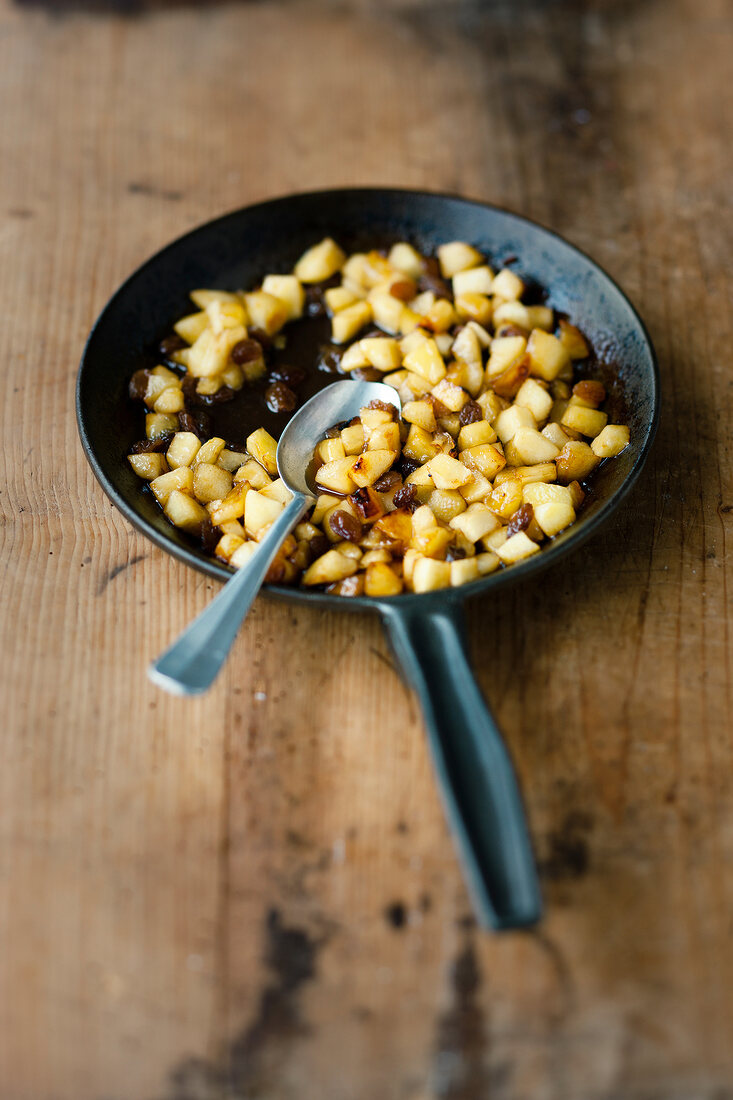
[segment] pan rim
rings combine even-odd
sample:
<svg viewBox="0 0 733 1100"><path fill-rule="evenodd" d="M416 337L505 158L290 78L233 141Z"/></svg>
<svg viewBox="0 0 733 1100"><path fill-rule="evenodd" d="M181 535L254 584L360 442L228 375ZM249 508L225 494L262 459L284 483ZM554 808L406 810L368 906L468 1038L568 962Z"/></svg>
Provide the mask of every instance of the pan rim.
<svg viewBox="0 0 733 1100"><path fill-rule="evenodd" d="M109 313L131 284L170 251L183 245L188 239L247 213L257 213L292 201L340 196L393 196L445 200L496 212L522 225L528 225L575 253L602 275L621 297L637 326L651 366L652 390L652 414L633 464L622 484L602 503L595 514L582 521L562 543L551 545L524 561L457 588L447 588L425 593L404 593L389 597L342 597L324 592L284 586L265 585L261 592L273 598L349 610L394 613L399 608L411 611L437 599L442 605L457 604L502 585L511 584L535 575L554 564L558 558L580 548L608 520L627 497L637 481L655 439L660 413L660 377L657 355L646 325L628 296L612 276L585 251L541 223L500 205L451 192L397 187L353 186L290 192L233 209L195 226L159 249L140 264L115 290L100 311L86 339L77 375L75 398L77 426L85 455L97 480L107 496L128 522L161 549L185 564L217 580L226 581L234 571L204 556L202 551L180 547L146 521L120 494L97 458L87 431L82 391L85 372L96 335Z"/></svg>

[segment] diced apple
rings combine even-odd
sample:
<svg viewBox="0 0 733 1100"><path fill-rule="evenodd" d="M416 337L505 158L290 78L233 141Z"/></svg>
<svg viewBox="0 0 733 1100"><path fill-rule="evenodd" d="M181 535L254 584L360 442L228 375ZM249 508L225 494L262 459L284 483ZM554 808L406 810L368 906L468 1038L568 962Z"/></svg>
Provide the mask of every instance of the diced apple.
<svg viewBox="0 0 733 1100"><path fill-rule="evenodd" d="M498 485L495 485L486 501L487 506L494 512L503 519L508 520L522 504L522 482L516 478L509 478Z"/></svg>
<svg viewBox="0 0 733 1100"><path fill-rule="evenodd" d="M454 297L460 297L469 294L481 294L486 296L491 295L494 275L492 271L486 264L456 273L452 279L452 285Z"/></svg>
<svg viewBox="0 0 733 1100"><path fill-rule="evenodd" d="M471 469L477 471L491 481L502 468L507 464L503 454L492 444L483 444L478 446L467 448L461 452L461 461Z"/></svg>
<svg viewBox="0 0 733 1100"><path fill-rule="evenodd" d="M297 262L294 269L294 274L301 282L309 284L323 282L341 270L347 259L346 255L333 239L326 238L306 251Z"/></svg>
<svg viewBox="0 0 733 1100"><path fill-rule="evenodd" d="M427 503L440 523L448 523L454 518L466 510L466 502L457 490L435 488L429 496Z"/></svg>
<svg viewBox="0 0 733 1100"><path fill-rule="evenodd" d="M134 472L143 480L152 481L164 474L168 471L168 465L163 454L156 452L143 453L128 455L128 460Z"/></svg>
<svg viewBox="0 0 733 1100"><path fill-rule="evenodd" d="M422 400L420 401L411 401L404 404L402 410L402 419L410 424L414 424L421 428L425 433L432 433L437 430L437 426L435 416L432 405L427 401Z"/></svg>
<svg viewBox="0 0 733 1100"><path fill-rule="evenodd" d="M521 531L509 537L497 550L497 554L503 563L508 565L516 563L529 557L538 552L540 548L538 544L529 539L525 532Z"/></svg>
<svg viewBox="0 0 733 1100"><path fill-rule="evenodd" d="M205 462L196 464L193 469L193 492L197 499L203 503L223 499L232 488L232 475L217 465Z"/></svg>
<svg viewBox="0 0 733 1100"><path fill-rule="evenodd" d="M525 289L524 283L521 278L508 268L503 268L498 272L494 278L492 286L492 294L500 298L508 301L520 299Z"/></svg>
<svg viewBox="0 0 733 1100"><path fill-rule="evenodd" d="M469 400L468 394L459 386L445 378L432 387L432 395L448 409L453 412L459 412Z"/></svg>
<svg viewBox="0 0 733 1100"><path fill-rule="evenodd" d="M487 375L490 379L503 373L507 368L521 360L524 356L527 349L527 340L522 336L496 337L492 342L487 367Z"/></svg>
<svg viewBox="0 0 733 1100"><path fill-rule="evenodd" d="M427 467L437 489L457 489L461 486L466 484L472 479L472 473L463 463L444 453L436 456L429 461Z"/></svg>
<svg viewBox="0 0 733 1100"><path fill-rule="evenodd" d="M384 562L373 562L367 565L364 583L364 590L366 595L379 597L397 595L403 590L403 583L390 565Z"/></svg>
<svg viewBox="0 0 733 1100"><path fill-rule="evenodd" d="M464 241L454 241L438 246L437 253L440 267L443 278L451 278L460 272L476 267L484 262L484 258L481 253Z"/></svg>
<svg viewBox="0 0 733 1100"><path fill-rule="evenodd" d="M208 514L202 506L188 494L177 489L173 489L167 499L164 510L167 517L174 525L191 533L198 534L201 528L201 524L208 519Z"/></svg>
<svg viewBox="0 0 733 1100"><path fill-rule="evenodd" d="M161 413L148 413L145 418L146 436L149 439L156 439L165 434L175 431L178 426L178 417L173 415Z"/></svg>
<svg viewBox="0 0 733 1100"><path fill-rule="evenodd" d="M551 503L558 503L572 506L572 497L568 487L559 484L537 483L523 484L523 503L532 505L536 509L540 504Z"/></svg>
<svg viewBox="0 0 733 1100"><path fill-rule="evenodd" d="M415 560L412 572L412 586L414 591L418 593L449 587L451 583L451 572L450 563L419 556Z"/></svg>
<svg viewBox="0 0 733 1100"><path fill-rule="evenodd" d="M427 380L434 387L446 374L445 364L434 339L429 338L421 342L406 354L404 358L404 366L408 371L416 373Z"/></svg>
<svg viewBox="0 0 733 1100"><path fill-rule="evenodd" d="M475 292L467 292L456 297L454 303L457 315L461 321L475 322L481 326L489 324L492 318L493 308L491 300L488 296Z"/></svg>
<svg viewBox="0 0 733 1100"><path fill-rule="evenodd" d="M335 549L331 549L314 561L304 574L302 579L304 584L308 586L333 583L350 576L357 572L359 565L357 561L341 553Z"/></svg>
<svg viewBox="0 0 733 1100"><path fill-rule="evenodd" d="M352 475L353 468L356 458L351 455L328 462L316 472L315 479L317 484L337 494L348 495L354 491L356 483Z"/></svg>
<svg viewBox="0 0 733 1100"><path fill-rule="evenodd" d="M372 320L372 309L369 303L365 301L359 301L335 314L332 319L332 341L338 344L342 344L354 338L360 330Z"/></svg>
<svg viewBox="0 0 733 1100"><path fill-rule="evenodd" d="M375 324L389 334L396 336L403 331L403 321L406 311L405 303L391 295L387 290L383 292L374 292L369 295L369 303L373 319Z"/></svg>
<svg viewBox="0 0 733 1100"><path fill-rule="evenodd" d="M536 429L536 423L533 415L528 408L518 405L514 405L500 413L495 422L494 427L501 442L505 444L512 440L519 429L523 427Z"/></svg>
<svg viewBox="0 0 733 1100"><path fill-rule="evenodd" d="M497 436L494 428L485 420L481 420L465 425L461 427L458 436L458 447L460 451L484 444L496 442Z"/></svg>
<svg viewBox="0 0 733 1100"><path fill-rule="evenodd" d="M559 323L560 334L559 338L569 355L571 359L576 360L587 358L590 353L590 348L586 339L580 330L576 326L565 320L561 319Z"/></svg>
<svg viewBox="0 0 733 1100"><path fill-rule="evenodd" d="M600 460L594 453L589 445L582 441L572 441L567 442L556 459L557 477L561 483L566 484L576 480L580 481L587 477L598 464Z"/></svg>
<svg viewBox="0 0 733 1100"><path fill-rule="evenodd" d="M452 303L443 298L437 300L423 315L421 322L423 327L437 334L445 335L458 321L458 317ZM450 348L454 338L450 337L446 341L445 354Z"/></svg>
<svg viewBox="0 0 733 1100"><path fill-rule="evenodd" d="M173 327L175 332L190 345L194 343L209 324L209 317L204 309L196 313L191 314L180 319Z"/></svg>
<svg viewBox="0 0 733 1100"><path fill-rule="evenodd" d="M554 460L561 451L558 447L533 427L521 427L516 432L512 440L515 449L521 461L518 465L530 465Z"/></svg>
<svg viewBox="0 0 733 1100"><path fill-rule="evenodd" d="M531 373L548 381L554 380L566 367L570 366L570 357L565 347L555 336L540 329L533 329L527 347L527 352L529 356Z"/></svg>
<svg viewBox="0 0 733 1100"><path fill-rule="evenodd" d="M262 496L277 501L284 506L287 506L292 498L292 494L288 489L282 479L278 478L260 490Z"/></svg>
<svg viewBox="0 0 733 1100"><path fill-rule="evenodd" d="M360 348L368 361L374 368L384 372L393 371L401 365L402 357L399 345L393 337L374 337L360 340Z"/></svg>
<svg viewBox="0 0 733 1100"><path fill-rule="evenodd" d="M369 450L352 460L351 478L356 486L361 488L372 485L377 479L391 467L395 459L395 451L380 449L378 450Z"/></svg>
<svg viewBox="0 0 733 1100"><path fill-rule="evenodd" d="M483 503L477 502L471 504L466 511L453 518L450 522L450 526L455 530L459 531L470 541L474 543L498 528L500 523L495 514Z"/></svg>
<svg viewBox="0 0 733 1100"><path fill-rule="evenodd" d="M355 455L361 453L364 446L365 438L363 426L360 424L354 424L342 429L340 434L341 442L343 446L345 455Z"/></svg>
<svg viewBox="0 0 733 1100"><path fill-rule="evenodd" d="M274 522L283 511L283 505L278 501L263 496L259 490L250 490L246 495L244 503L244 526L249 537L256 539L262 530Z"/></svg>
<svg viewBox="0 0 733 1100"><path fill-rule="evenodd" d="M414 279L418 279L423 272L423 257L417 252L413 246L406 242L398 242L390 249L387 259L392 268Z"/></svg>
<svg viewBox="0 0 733 1100"><path fill-rule="evenodd" d="M246 497L250 489L244 482L235 483L223 499L215 500L209 504L208 509L212 524L221 528L226 524L237 521L243 517Z"/></svg>
<svg viewBox="0 0 733 1100"><path fill-rule="evenodd" d="M268 474L277 476L277 463L276 458L277 444L274 438L263 428L259 428L248 436L246 441L247 451L264 467Z"/></svg>
<svg viewBox="0 0 733 1100"><path fill-rule="evenodd" d="M534 509L534 517L542 530L548 537L552 537L575 522L576 515L572 505L566 502L547 502L536 505Z"/></svg>
<svg viewBox="0 0 733 1100"><path fill-rule="evenodd" d="M549 417L553 402L552 397L546 389L533 378L527 378L522 384L514 399L515 404L529 409L538 425Z"/></svg>
<svg viewBox="0 0 733 1100"><path fill-rule="evenodd" d="M591 448L596 456L600 458L614 457L621 453L629 443L630 439L629 427L620 425L606 425L598 435L592 441Z"/></svg>
<svg viewBox="0 0 733 1100"><path fill-rule="evenodd" d="M562 427L570 429L592 439L599 435L606 426L608 417L606 413L596 409L569 404L560 422Z"/></svg>
<svg viewBox="0 0 733 1100"><path fill-rule="evenodd" d="M150 484L151 490L160 504L165 506L171 493L175 490L191 493L193 489L193 474L190 468L185 465L158 476Z"/></svg>
<svg viewBox="0 0 733 1100"><path fill-rule="evenodd" d="M476 557L467 557L467 558L455 560L450 563L451 579L451 586L456 587L471 582L479 578L480 574L478 562Z"/></svg>
<svg viewBox="0 0 733 1100"><path fill-rule="evenodd" d="M243 452L234 451L224 447L221 451L217 460L217 464L226 470L233 474L247 461L247 455Z"/></svg>

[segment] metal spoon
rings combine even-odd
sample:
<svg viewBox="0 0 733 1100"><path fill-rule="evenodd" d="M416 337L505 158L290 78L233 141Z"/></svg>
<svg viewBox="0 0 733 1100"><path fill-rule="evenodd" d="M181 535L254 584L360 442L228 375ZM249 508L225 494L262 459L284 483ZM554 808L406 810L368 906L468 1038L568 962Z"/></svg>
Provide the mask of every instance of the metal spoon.
<svg viewBox="0 0 733 1100"><path fill-rule="evenodd" d="M277 450L278 474L293 497L263 537L249 563L231 578L212 602L149 668L148 675L154 683L175 694L197 694L206 691L216 678L228 654L242 622L246 616L283 541L315 499L315 494L306 481L315 446L329 428L358 414L359 410L373 400L380 400L401 409L399 397L393 388L383 383L371 383L346 380L329 385L307 402L288 423L280 439Z"/></svg>

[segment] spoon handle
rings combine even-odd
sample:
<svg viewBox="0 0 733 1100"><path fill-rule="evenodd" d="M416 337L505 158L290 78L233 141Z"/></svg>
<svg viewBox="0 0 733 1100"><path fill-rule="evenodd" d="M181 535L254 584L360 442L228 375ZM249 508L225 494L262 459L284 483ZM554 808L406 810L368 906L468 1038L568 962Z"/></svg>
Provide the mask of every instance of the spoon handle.
<svg viewBox="0 0 733 1100"><path fill-rule="evenodd" d="M293 498L264 536L251 560L230 579L210 604L148 669L149 678L157 685L175 694L186 695L202 693L208 689L220 671L241 625L255 599L270 565L285 538L313 501L305 494L293 494Z"/></svg>

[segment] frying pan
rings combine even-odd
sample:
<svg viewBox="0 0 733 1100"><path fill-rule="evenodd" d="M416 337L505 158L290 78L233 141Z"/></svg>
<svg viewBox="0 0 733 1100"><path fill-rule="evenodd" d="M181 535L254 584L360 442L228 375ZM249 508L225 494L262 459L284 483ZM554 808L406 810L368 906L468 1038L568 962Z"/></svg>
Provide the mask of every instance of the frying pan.
<svg viewBox="0 0 733 1100"><path fill-rule="evenodd" d="M589 337L597 354L593 372L608 385L611 420L629 424L632 444L617 458L601 465L594 475L593 490L576 524L528 560L459 588L385 598L345 598L304 589L267 586L267 595L314 607L379 613L405 678L419 696L446 813L455 837L478 918L484 926L502 929L530 925L541 917L541 898L518 786L501 735L476 684L469 663L463 617L463 602L525 579L550 566L586 541L611 515L632 488L652 443L658 416L658 372L654 352L644 325L619 287L584 254L548 230L503 209L449 195L390 189L344 189L292 195L236 211L190 232L154 256L124 283L102 312L87 341L77 380L77 416L83 448L101 486L127 519L162 549L211 577L226 581L231 571L207 557L166 520L124 460L131 444L141 436L140 412L127 398L128 379L136 368L154 364L158 342L170 332L173 320L190 310L188 292L195 287L248 288L269 271L287 271L308 247L326 235L336 238L347 250L366 249L406 238L427 254L449 240L466 240L485 253L496 268L504 263L548 289L548 304L568 315ZM313 372L306 397L334 379L326 373ZM268 423L260 400L250 424Z"/></svg>

